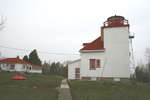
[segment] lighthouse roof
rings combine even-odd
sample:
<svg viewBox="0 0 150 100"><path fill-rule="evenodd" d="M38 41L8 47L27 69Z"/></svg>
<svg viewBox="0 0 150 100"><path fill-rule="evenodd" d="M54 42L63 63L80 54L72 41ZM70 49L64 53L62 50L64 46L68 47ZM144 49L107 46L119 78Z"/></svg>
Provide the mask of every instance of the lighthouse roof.
<svg viewBox="0 0 150 100"><path fill-rule="evenodd" d="M127 20L122 16L114 15L116 16L112 16L106 19L108 20L104 22L103 28L112 27L118 27L129 26L128 21L129 20Z"/></svg>
<svg viewBox="0 0 150 100"><path fill-rule="evenodd" d="M93 41L89 43L83 43L83 47L84 46L81 50L80 48L80 51L87 50L104 50L103 40L102 42L101 37L99 37Z"/></svg>

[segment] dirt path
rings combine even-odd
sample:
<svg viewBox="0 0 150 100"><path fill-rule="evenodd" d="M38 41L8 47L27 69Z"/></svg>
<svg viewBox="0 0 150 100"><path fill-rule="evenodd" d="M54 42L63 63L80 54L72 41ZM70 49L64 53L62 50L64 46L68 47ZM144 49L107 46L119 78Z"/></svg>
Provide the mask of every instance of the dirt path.
<svg viewBox="0 0 150 100"><path fill-rule="evenodd" d="M72 97L70 93L70 89L68 83L67 84L67 79L66 79L62 80L62 82L60 88L58 100L72 100Z"/></svg>

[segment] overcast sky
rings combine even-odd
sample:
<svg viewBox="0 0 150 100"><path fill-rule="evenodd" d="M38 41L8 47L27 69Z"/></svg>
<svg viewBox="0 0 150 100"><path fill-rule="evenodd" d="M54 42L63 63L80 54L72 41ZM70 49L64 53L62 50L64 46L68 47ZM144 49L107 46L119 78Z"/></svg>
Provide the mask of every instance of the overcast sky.
<svg viewBox="0 0 150 100"><path fill-rule="evenodd" d="M115 15L120 15L125 17L129 21L130 27L130 32L135 34L135 39L133 40L135 60L143 58L144 53L145 49L150 47L150 16L150 5L149 7L150 1L148 0L124 0L126 1L120 0L0 0L0 14L7 18L4 29L0 31L0 45L10 47L25 49L31 50L36 49L40 51L52 53L60 53L79 54L78 50L82 47L82 43L86 42L90 42L99 36L100 36L100 28L105 20L109 17ZM39 55L42 60L59 61L72 60L80 57L77 55L60 55L39 53ZM18 55L22 58L25 54L29 55L29 51L19 51L0 47L0 51L2 54L2 56L9 57L15 57Z"/></svg>

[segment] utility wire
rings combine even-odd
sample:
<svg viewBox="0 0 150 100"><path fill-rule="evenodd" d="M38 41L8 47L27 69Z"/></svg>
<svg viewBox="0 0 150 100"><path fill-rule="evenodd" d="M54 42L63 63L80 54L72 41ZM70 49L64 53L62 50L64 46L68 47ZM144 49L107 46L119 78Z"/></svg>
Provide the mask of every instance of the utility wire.
<svg viewBox="0 0 150 100"><path fill-rule="evenodd" d="M38 51L38 53L48 54L61 55L78 55L80 54L76 54L66 53L55 53L42 51ZM25 51L31 51L33 50L24 49L11 47L0 45L1 48L12 49L12 50Z"/></svg>

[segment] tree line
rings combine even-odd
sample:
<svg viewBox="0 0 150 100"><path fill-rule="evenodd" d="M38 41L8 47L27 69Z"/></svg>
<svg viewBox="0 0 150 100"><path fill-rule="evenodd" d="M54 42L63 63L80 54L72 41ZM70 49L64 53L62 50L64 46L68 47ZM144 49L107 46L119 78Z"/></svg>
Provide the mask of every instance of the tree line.
<svg viewBox="0 0 150 100"><path fill-rule="evenodd" d="M148 48L147 47L145 54L146 59L146 63L144 64L141 62L138 64L135 70L134 76L131 78L135 78L133 79L139 82L150 82L150 49Z"/></svg>
<svg viewBox="0 0 150 100"><path fill-rule="evenodd" d="M52 62L51 64L46 62L45 61L42 65L42 62L39 57L38 54L37 50L35 49L28 55L30 56L26 55L23 57L23 60L31 63L42 67L42 73L44 74L48 74L59 75L67 77L68 73L68 66L66 65L64 65L59 62Z"/></svg>
<svg viewBox="0 0 150 100"><path fill-rule="evenodd" d="M56 75L60 75L66 77L68 76L68 65L64 65L59 62L54 62L50 64L45 62L44 63L42 69L43 74L49 74Z"/></svg>

